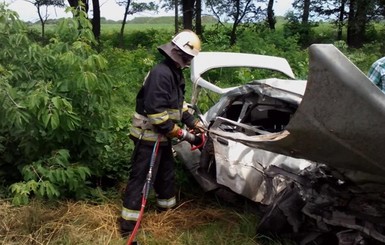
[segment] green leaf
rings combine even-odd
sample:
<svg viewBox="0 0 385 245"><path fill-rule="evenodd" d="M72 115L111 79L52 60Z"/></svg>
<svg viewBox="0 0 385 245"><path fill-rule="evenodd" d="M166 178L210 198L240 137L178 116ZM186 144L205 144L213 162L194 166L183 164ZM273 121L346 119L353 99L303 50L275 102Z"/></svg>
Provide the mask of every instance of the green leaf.
<svg viewBox="0 0 385 245"><path fill-rule="evenodd" d="M46 181L41 184L44 186L45 192L47 196L49 199L53 199L54 197L58 197L60 195L59 191L55 188L53 184L47 181Z"/></svg>
<svg viewBox="0 0 385 245"><path fill-rule="evenodd" d="M61 98L57 96L55 98L54 96L51 100L54 105L57 109L61 109L61 103L62 105L61 100Z"/></svg>
<svg viewBox="0 0 385 245"><path fill-rule="evenodd" d="M55 110L51 117L51 128L54 129L58 128L58 127L60 123L58 112Z"/></svg>
<svg viewBox="0 0 385 245"><path fill-rule="evenodd" d="M83 179L83 181L86 180L86 177L91 175L90 172L89 168L81 166L79 166L78 168L77 166L77 171L82 181Z"/></svg>
<svg viewBox="0 0 385 245"><path fill-rule="evenodd" d="M68 181L66 173L64 170L59 170L60 177L61 181L65 184L66 183L68 183Z"/></svg>
<svg viewBox="0 0 385 245"><path fill-rule="evenodd" d="M63 98L62 101L67 111L72 112L72 105L67 99Z"/></svg>
<svg viewBox="0 0 385 245"><path fill-rule="evenodd" d="M26 184L29 190L34 191L32 192L36 192L38 185L38 184L35 180L31 180L26 183Z"/></svg>
<svg viewBox="0 0 385 245"><path fill-rule="evenodd" d="M42 119L44 127L47 128L47 127L52 115L51 113L47 113L47 111L46 111L42 113Z"/></svg>
<svg viewBox="0 0 385 245"><path fill-rule="evenodd" d="M46 189L44 183L46 182L42 181L44 182L40 182L38 186L37 192L36 193L40 195L42 198L46 193Z"/></svg>
<svg viewBox="0 0 385 245"><path fill-rule="evenodd" d="M69 163L68 160L70 156L69 151L65 149L62 149L58 150L56 155L54 159L55 164L57 164L64 168L67 167L68 163Z"/></svg>

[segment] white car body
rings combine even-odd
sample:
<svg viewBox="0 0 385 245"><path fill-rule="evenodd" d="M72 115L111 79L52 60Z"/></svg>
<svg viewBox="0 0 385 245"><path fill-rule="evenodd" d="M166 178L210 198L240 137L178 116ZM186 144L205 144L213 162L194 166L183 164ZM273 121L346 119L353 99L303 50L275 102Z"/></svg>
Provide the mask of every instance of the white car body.
<svg viewBox="0 0 385 245"><path fill-rule="evenodd" d="M385 242L385 223L378 220L385 220L385 154L377 147L385 144L385 95L355 66L333 45L315 44L310 47L309 75L307 81L295 79L289 64L284 58L261 55L218 52L201 52L193 61L191 67L191 80L193 84L191 103L196 112L202 88L221 95L219 101L200 117L208 128L208 142L198 151L191 151L188 143L182 142L174 146L178 156L188 168L205 192L225 189L247 198L270 209L263 218L257 231L284 233L282 226L270 221L280 218L280 223L292 226L294 233L299 233L300 229L318 230L319 234L314 239L326 233L325 228L332 229L340 242L347 237L351 239L367 239L371 242ZM247 67L273 70L285 75L287 79L271 77L252 81L235 87L222 88L205 80L202 76L208 70L225 67ZM366 208L360 211L362 204ZM318 221L314 227L314 220Z"/></svg>

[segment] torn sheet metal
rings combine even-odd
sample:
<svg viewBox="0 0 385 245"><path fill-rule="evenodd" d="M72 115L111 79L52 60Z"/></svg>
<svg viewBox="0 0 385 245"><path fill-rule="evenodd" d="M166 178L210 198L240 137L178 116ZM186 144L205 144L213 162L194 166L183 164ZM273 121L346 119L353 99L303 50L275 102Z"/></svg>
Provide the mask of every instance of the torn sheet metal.
<svg viewBox="0 0 385 245"><path fill-rule="evenodd" d="M310 54L310 71L305 93L301 103L285 129L289 132L287 137L273 141L262 141L257 139L261 136L241 136L236 132L226 132L212 131L214 134L241 142L253 148L259 148L297 158L302 158L317 162L325 163L344 172L348 172L347 175L354 178L356 175L349 172L358 171L374 176L374 180L384 182L385 166L385 154L377 147L385 144L385 132L383 125L385 125L385 95L369 81L367 77L355 66L337 49L332 45L313 45L309 48ZM365 181L372 181L372 178Z"/></svg>
<svg viewBox="0 0 385 245"><path fill-rule="evenodd" d="M209 69L238 62L237 66L244 66L241 59L226 59L226 54L221 53L217 58L211 56L207 65L203 56L199 59L194 59L192 79L194 84L192 100L193 104L198 101L199 89L203 87L221 95L221 99L203 115L197 115L209 125L208 140L202 149L193 156L185 150L177 150L178 154L204 190L216 192L227 189L267 207L257 228L257 233L286 235L302 244L345 244L350 241L376 244L385 243L385 154L380 150L385 142L385 95L353 64L333 45L315 44L309 48L310 60L309 81L271 78L253 81L247 84L229 88L220 88L202 79L200 75ZM275 67L267 62L260 67ZM283 72L288 67L277 69ZM262 61L261 56L256 59Z"/></svg>
<svg viewBox="0 0 385 245"><path fill-rule="evenodd" d="M245 85L234 88L221 97L220 101L217 103L205 113L204 118L207 122L214 121L217 116L222 113L235 97L248 94L252 94L259 95L263 98L264 96L280 100L285 101L292 104L296 107L301 103L304 92L307 84L306 80L289 80L273 78L268 79L256 80ZM257 99L259 96L253 96Z"/></svg>
<svg viewBox="0 0 385 245"><path fill-rule="evenodd" d="M267 205L272 203L278 193L282 191L286 186L287 180L283 175L271 176L266 176L265 171L271 166L276 166L287 170L294 174L297 174L312 163L306 160L300 159L296 159L286 156L266 151L256 148L251 148L243 144L233 140L229 140L215 136L213 138L215 153L217 180L218 184L226 186L235 192L256 202Z"/></svg>

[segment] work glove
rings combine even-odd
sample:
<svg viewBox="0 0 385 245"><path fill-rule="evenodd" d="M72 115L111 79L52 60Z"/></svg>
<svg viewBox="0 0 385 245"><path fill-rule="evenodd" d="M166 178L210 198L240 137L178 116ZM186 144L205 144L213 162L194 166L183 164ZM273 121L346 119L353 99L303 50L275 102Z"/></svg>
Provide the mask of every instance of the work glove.
<svg viewBox="0 0 385 245"><path fill-rule="evenodd" d="M198 145L202 144L202 138L184 129L181 129L176 123L173 128L167 135L167 137L173 138L177 138L181 140L184 140L188 142L193 145Z"/></svg>
<svg viewBox="0 0 385 245"><path fill-rule="evenodd" d="M194 129L195 133L201 133L201 134L205 133L206 128L205 127L202 122L198 119L197 118L194 122L193 131Z"/></svg>
<svg viewBox="0 0 385 245"><path fill-rule="evenodd" d="M176 124L174 124L174 126L172 130L166 134L167 137L172 138L178 138L179 134L179 131L182 129Z"/></svg>

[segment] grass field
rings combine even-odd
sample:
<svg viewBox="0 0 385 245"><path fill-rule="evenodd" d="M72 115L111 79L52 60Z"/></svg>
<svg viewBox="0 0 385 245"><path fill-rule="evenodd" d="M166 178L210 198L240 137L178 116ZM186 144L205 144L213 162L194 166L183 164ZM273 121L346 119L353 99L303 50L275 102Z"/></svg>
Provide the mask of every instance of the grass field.
<svg viewBox="0 0 385 245"><path fill-rule="evenodd" d="M0 243L8 245L32 245L43 244L57 245L87 244L102 245L121 245L126 244L126 239L120 237L117 219L119 217L121 205L118 199L111 199L101 204L83 201L82 202L64 201L49 204L35 200L26 206L16 207L4 200L0 200ZM177 208L169 211L160 212L155 209L150 201L147 206L137 237L138 241L147 245L193 245L197 244L228 245L246 245L261 244L255 233L255 229L258 219L255 214L246 209L241 211L230 207L226 207L200 197L200 199L184 199ZM268 239L268 244L290 244L276 240Z"/></svg>
<svg viewBox="0 0 385 245"><path fill-rule="evenodd" d="M136 31L150 29L154 29L158 30L162 29L169 30L173 30L175 25L171 24L160 23L150 24L145 24L147 23L139 24L131 24L129 23L125 25L125 30L124 28L125 33L132 31ZM102 24L101 28L101 32L104 33L116 32L120 32L122 25L120 24Z"/></svg>

